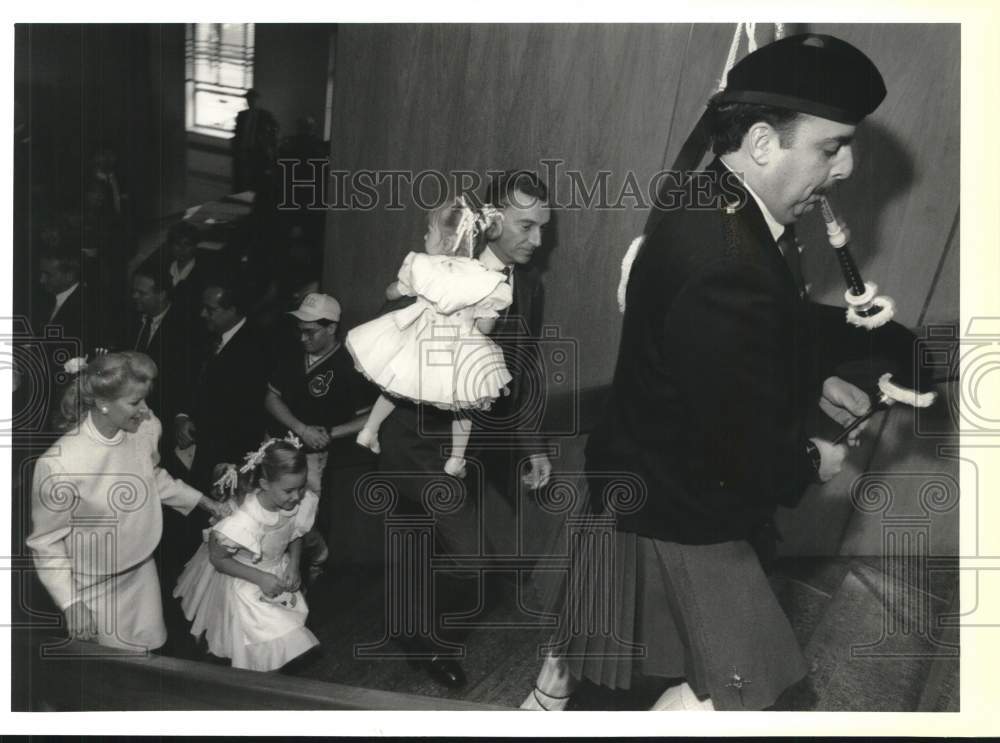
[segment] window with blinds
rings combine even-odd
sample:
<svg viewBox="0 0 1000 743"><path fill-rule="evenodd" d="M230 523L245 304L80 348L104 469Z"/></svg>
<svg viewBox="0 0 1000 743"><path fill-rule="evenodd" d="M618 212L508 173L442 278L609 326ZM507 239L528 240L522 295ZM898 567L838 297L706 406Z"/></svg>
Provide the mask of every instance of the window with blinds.
<svg viewBox="0 0 1000 743"><path fill-rule="evenodd" d="M246 107L244 95L253 85L254 39L254 24L212 23L187 24L186 43L187 130L211 136L230 137L235 127L236 114Z"/></svg>

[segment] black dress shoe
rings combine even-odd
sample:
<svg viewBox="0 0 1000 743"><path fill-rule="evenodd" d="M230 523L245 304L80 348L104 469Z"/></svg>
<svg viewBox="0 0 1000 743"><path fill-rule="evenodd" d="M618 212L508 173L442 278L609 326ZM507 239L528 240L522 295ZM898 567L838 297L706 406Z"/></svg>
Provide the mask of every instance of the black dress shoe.
<svg viewBox="0 0 1000 743"><path fill-rule="evenodd" d="M453 660L435 656L429 659L413 658L406 659L413 668L423 668L431 679L449 688L460 688L466 685L466 676L460 664Z"/></svg>

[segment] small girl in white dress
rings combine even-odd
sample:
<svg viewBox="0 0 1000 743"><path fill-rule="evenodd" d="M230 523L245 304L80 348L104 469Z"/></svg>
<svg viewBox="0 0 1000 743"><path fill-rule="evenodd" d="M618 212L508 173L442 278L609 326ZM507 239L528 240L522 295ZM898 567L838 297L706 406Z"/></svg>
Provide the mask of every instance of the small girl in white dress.
<svg viewBox="0 0 1000 743"><path fill-rule="evenodd" d="M492 331L497 316L512 303L512 291L505 274L490 269L472 257L478 241L492 239L501 228L499 211L489 206L475 211L463 197L448 200L429 214L424 253L411 252L406 256L395 281L385 292L390 301L406 296L417 297L413 304L377 318L350 331L345 341L358 369L385 393L378 398L356 442L379 453L378 430L395 407L390 397L399 397L459 413L452 424L452 452L444 467L446 473L458 477L465 476L465 455L472 424L460 411L489 408L511 380L500 347L485 335Z"/></svg>
<svg viewBox="0 0 1000 743"><path fill-rule="evenodd" d="M232 467L226 477L239 502L232 513L211 527L207 544L203 544L187 564L173 593L180 599L195 638L205 633L209 653L231 659L233 667L262 671L276 670L319 643L305 624L309 609L300 590L299 566L304 535L312 528L319 497L305 489L306 459L297 441L271 439L247 456L238 476Z"/></svg>

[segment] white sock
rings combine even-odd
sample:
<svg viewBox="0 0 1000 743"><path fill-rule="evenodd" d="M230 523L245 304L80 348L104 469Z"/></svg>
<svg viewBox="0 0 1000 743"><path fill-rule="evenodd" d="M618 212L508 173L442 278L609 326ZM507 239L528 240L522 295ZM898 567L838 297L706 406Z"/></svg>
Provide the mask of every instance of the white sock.
<svg viewBox="0 0 1000 743"><path fill-rule="evenodd" d="M669 688L661 695L650 709L654 711L714 711L715 709L710 697L700 700L686 681L679 685Z"/></svg>
<svg viewBox="0 0 1000 743"><path fill-rule="evenodd" d="M521 709L553 711L562 711L567 706L569 699L576 687L577 683L562 660L552 655L547 655L537 678L535 687L521 705Z"/></svg>

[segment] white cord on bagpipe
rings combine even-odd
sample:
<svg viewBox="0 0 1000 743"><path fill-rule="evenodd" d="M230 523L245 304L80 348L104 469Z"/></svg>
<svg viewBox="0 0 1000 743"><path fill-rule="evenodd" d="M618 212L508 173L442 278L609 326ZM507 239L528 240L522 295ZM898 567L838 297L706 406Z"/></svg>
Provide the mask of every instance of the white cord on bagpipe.
<svg viewBox="0 0 1000 743"><path fill-rule="evenodd" d="M756 23L737 23L726 60L717 88L717 92L724 90L729 72L735 64L739 48L744 30L747 36L748 53L752 53L757 50L756 31ZM781 38L778 34L778 28L782 24L776 24L775 38Z"/></svg>
<svg viewBox="0 0 1000 743"><path fill-rule="evenodd" d="M721 92L725 87L727 78L730 71L735 64L743 32L746 31L748 42L748 52L751 53L757 50L756 31L756 23L737 23L717 91ZM627 284L633 263L643 242L643 236L638 236L631 242L622 260L620 279L616 294L618 304L621 314L625 313ZM775 24L775 40L782 38L784 34L784 24Z"/></svg>

